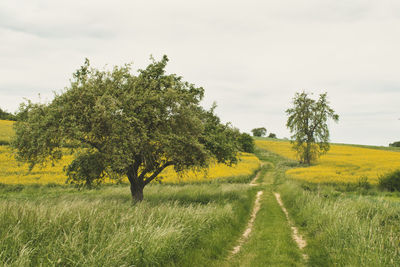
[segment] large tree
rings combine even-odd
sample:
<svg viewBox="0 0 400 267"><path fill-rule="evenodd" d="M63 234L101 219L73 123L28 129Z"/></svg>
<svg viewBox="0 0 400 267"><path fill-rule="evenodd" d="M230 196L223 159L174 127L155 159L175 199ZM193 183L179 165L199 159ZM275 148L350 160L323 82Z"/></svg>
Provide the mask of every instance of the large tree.
<svg viewBox="0 0 400 267"><path fill-rule="evenodd" d="M293 149L296 151L301 163L311 164L313 161L317 160L319 156L327 152L330 148L329 141L329 131L327 122L329 118L333 119L336 123L340 118L330 106L327 100L327 93L320 94L318 101L310 98L309 94L303 91L302 93L296 93L292 103L293 107L286 110L287 116L288 114L287 126L292 134Z"/></svg>
<svg viewBox="0 0 400 267"><path fill-rule="evenodd" d="M137 75L131 74L131 66L114 67L112 71L103 71L91 68L88 60L74 75L69 87L55 97L50 104L37 104L29 101L20 107L19 120L15 125L15 136L12 143L17 152L17 159L30 163L31 168L36 164L44 163L50 160L59 160L63 154L62 147L73 148L75 155L74 160L66 169L69 181L89 184L95 181L101 181L107 174L126 175L129 181L133 200L140 202L143 198L143 188L152 181L168 166L173 166L178 173L191 168L207 167L211 159L230 164L237 162L237 133L227 124L222 124L214 112L214 107L209 110L203 109L199 104L204 94L203 88L194 86L175 74L166 75L165 70L168 59L165 55L160 61L153 60L145 70L139 70Z"/></svg>

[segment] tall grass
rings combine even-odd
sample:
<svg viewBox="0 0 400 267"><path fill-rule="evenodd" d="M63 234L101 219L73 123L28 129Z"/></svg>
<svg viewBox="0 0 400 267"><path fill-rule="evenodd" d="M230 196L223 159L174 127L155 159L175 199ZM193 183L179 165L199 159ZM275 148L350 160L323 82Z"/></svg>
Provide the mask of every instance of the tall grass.
<svg viewBox="0 0 400 267"><path fill-rule="evenodd" d="M380 193L372 189L373 195L364 194L365 189L355 188L353 192L343 191L343 185L339 184L336 188L334 184L325 185L321 184L317 185L289 179L284 172L293 167L297 167L296 163L269 152L258 150L259 155L276 166L274 178L275 190L281 193L284 202L290 214L300 228L302 233L305 233L308 244L305 251L309 256L309 265L314 266L397 266L400 261L400 202L386 201L385 192Z"/></svg>
<svg viewBox="0 0 400 267"><path fill-rule="evenodd" d="M359 195L358 197L347 197L326 191L320 192L305 191L297 184L288 182L280 186L280 190L283 196L285 203L289 208L297 223L307 231L311 241L309 245L310 263L315 266L329 265L348 266L394 266L400 262L400 204L392 202Z"/></svg>
<svg viewBox="0 0 400 267"><path fill-rule="evenodd" d="M145 188L146 200L136 205L132 205L128 188L124 186L109 186L94 190L84 190L79 192L59 186L46 188L42 186L22 188L16 192L5 187L1 188L2 198L0 202L0 266L36 266L40 265L79 266L158 266L172 265L187 266L196 262L200 265L218 257L223 257L244 226L253 196L250 187L240 184L204 184L179 186L152 185ZM21 197L14 200L16 194ZM41 193L31 194L37 190Z"/></svg>

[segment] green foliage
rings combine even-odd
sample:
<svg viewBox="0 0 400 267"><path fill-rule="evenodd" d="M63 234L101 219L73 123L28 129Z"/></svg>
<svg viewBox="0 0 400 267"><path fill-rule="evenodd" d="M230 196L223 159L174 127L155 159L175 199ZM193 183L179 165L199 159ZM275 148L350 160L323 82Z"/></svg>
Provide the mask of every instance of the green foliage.
<svg viewBox="0 0 400 267"><path fill-rule="evenodd" d="M68 182L72 184L84 184L89 186L100 183L104 175L105 171L104 167L106 163L101 159L103 158L102 154L98 152L94 152L84 151L77 154L75 158L72 162L66 169L66 173L68 177Z"/></svg>
<svg viewBox="0 0 400 267"><path fill-rule="evenodd" d="M388 145L391 147L400 147L400 141L395 142L391 143Z"/></svg>
<svg viewBox="0 0 400 267"><path fill-rule="evenodd" d="M229 124L222 124L214 113L215 105L209 110L204 110L199 104L204 94L204 89L184 81L175 74L164 74L168 59L165 55L160 61L153 60L146 69L138 71L138 75L131 74L131 65L114 67L112 71L101 71L90 67L88 60L73 76L70 86L62 94L57 94L50 104L36 104L29 101L21 106L18 114L19 118L14 127L16 133L11 145L17 150L17 159L30 163L30 167L51 160L59 160L62 155L60 148L67 144L77 153L69 172L71 181L90 181L96 179L101 180L101 175L105 169L117 174L127 176L131 184L132 197L136 200L142 200L144 187L157 177L160 172L168 166L173 166L178 173L191 168L198 168L207 166L213 157L220 162L228 164L236 163L237 142L235 132ZM102 159L95 164L99 169L89 173L87 164L96 160L90 155L82 156L82 150L89 150ZM90 174L90 178L84 179L85 174Z"/></svg>
<svg viewBox="0 0 400 267"><path fill-rule="evenodd" d="M261 127L259 128L255 128L250 131L253 133L253 136L260 137L265 136L267 132L267 131L265 127Z"/></svg>
<svg viewBox="0 0 400 267"><path fill-rule="evenodd" d="M16 116L11 113L8 112L0 108L0 119L3 120L10 120L14 121L16 120Z"/></svg>
<svg viewBox="0 0 400 267"><path fill-rule="evenodd" d="M254 153L255 149L255 145L254 140L250 135L246 133L242 133L238 138L238 140L239 146L241 151L249 153Z"/></svg>
<svg viewBox="0 0 400 267"><path fill-rule="evenodd" d="M268 136L268 138L272 138L276 139L277 137L275 133L270 133Z"/></svg>
<svg viewBox="0 0 400 267"><path fill-rule="evenodd" d="M380 177L378 183L380 188L383 189L390 191L400 191L400 170L397 170Z"/></svg>
<svg viewBox="0 0 400 267"><path fill-rule="evenodd" d="M0 145L9 145L10 144L9 141L4 140L0 140Z"/></svg>
<svg viewBox="0 0 400 267"><path fill-rule="evenodd" d="M286 114L288 115L287 126L292 134L291 138L293 139L293 148L297 153L301 163L312 164L310 163L317 160L319 156L325 153L329 150L329 131L327 121L330 118L337 122L340 118L329 105L327 98L327 93L320 94L318 101L311 99L307 93L303 91L302 93L296 93L292 103L293 107L286 110Z"/></svg>

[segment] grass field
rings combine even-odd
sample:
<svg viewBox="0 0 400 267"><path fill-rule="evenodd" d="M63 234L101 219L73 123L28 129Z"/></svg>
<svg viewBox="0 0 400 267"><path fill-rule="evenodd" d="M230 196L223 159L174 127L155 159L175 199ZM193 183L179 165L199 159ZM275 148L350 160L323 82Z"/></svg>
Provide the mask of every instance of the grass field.
<svg viewBox="0 0 400 267"><path fill-rule="evenodd" d="M318 162L314 165L309 167L303 167L291 169L287 171L288 175L296 179L317 183L330 183L334 182L345 183L357 183L362 177L366 177L371 184L377 184L379 176L394 170L400 167L400 153L391 151L351 146L347 145L331 145L331 149L327 154L322 156ZM296 160L296 156L294 152L291 148L290 142L275 141L267 140L256 140L256 144L260 147L278 154L290 159Z"/></svg>
<svg viewBox="0 0 400 267"><path fill-rule="evenodd" d="M0 266L7 266L194 266L204 266L212 262L223 261L245 225L254 195L254 189L245 184L221 184L151 185L145 188L145 200L141 203L132 205L129 187L125 185L114 185L104 186L95 190L77 190L71 187L61 186L9 186L3 185L0 190Z"/></svg>
<svg viewBox="0 0 400 267"><path fill-rule="evenodd" d="M309 257L307 266L397 266L400 261L400 229L399 225L400 213L400 203L392 198L385 197L389 193L378 191L374 188L369 189L353 187L349 188L339 185L311 184L302 180L288 179L287 171L298 166L297 162L267 151L259 151L258 153L263 162L268 162L272 165L273 186L276 191L280 193L285 204L296 224L305 235L307 242L305 252ZM284 264L276 266L289 266ZM294 262L290 266L295 266Z"/></svg>

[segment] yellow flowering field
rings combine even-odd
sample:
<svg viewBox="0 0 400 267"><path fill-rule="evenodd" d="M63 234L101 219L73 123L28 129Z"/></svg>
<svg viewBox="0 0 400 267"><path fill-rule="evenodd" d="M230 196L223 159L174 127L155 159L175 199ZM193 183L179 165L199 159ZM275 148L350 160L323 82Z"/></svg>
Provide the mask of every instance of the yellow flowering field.
<svg viewBox="0 0 400 267"><path fill-rule="evenodd" d="M240 153L240 160L238 164L232 166L228 166L224 164L216 164L218 163L211 164L210 168L203 171L189 171L185 173L180 177L177 175L172 166L167 168L160 174L163 178L162 182L171 183L177 183L181 181L188 181L192 182L199 181L204 181L208 179L224 178L241 176L250 175L254 173L254 171L260 167L260 162L258 158L253 154L245 153Z"/></svg>
<svg viewBox="0 0 400 267"><path fill-rule="evenodd" d="M4 141L9 142L13 134L13 130L12 126L14 122L12 121L4 120L0 120L0 141Z"/></svg>
<svg viewBox="0 0 400 267"><path fill-rule="evenodd" d="M30 172L28 172L28 165L17 162L14 158L8 146L0 146L0 183L7 184L47 184L51 183L58 184L65 184L66 177L63 171L63 166L68 163L72 160L72 156L65 156L62 161L55 164L55 166L51 166L51 162L46 166L42 168L37 166Z"/></svg>
<svg viewBox="0 0 400 267"><path fill-rule="evenodd" d="M344 145L331 145L331 148L327 154L322 156L314 166L290 169L286 173L293 178L317 183L322 182L348 182L355 183L362 177L367 177L369 182L373 184L377 184L379 176L396 169L400 168L400 152L388 151ZM256 145L261 148L265 149L291 159L297 160L296 155L293 150L290 142L260 140L256 140Z"/></svg>
<svg viewBox="0 0 400 267"><path fill-rule="evenodd" d="M15 160L8 146L0 146L0 183L7 184L47 184L51 183L58 184L64 184L66 180L66 177L63 171L63 167L71 162L72 158L71 154L63 157L62 161L58 162L52 167L50 162L46 167L35 166L31 172L28 172L28 168L27 164L21 164ZM223 164L214 164L207 170L199 172L195 172L191 171L186 173L180 178L174 171L173 168L168 168L160 174L163 178L162 182L171 183L177 183L181 181L188 182L219 178L248 175L253 173L259 167L260 163L257 157L252 154L242 153L240 156L241 161L236 165L230 167ZM112 183L113 181L108 180L107 183ZM127 179L122 181L128 182Z"/></svg>

